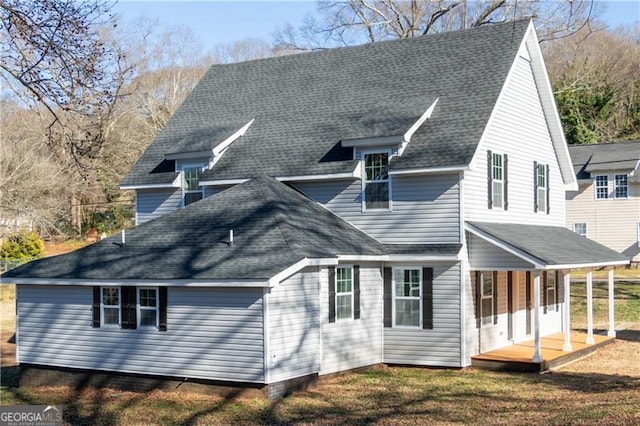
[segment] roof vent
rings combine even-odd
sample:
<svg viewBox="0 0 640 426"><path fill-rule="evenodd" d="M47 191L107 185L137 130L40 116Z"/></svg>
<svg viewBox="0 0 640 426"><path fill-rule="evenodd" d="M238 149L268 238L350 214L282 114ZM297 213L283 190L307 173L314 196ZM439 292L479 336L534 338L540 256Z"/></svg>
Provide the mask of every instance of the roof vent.
<svg viewBox="0 0 640 426"><path fill-rule="evenodd" d="M231 230L229 230L229 235L228 239L223 241L227 246L232 246L234 242L234 232L231 228Z"/></svg>

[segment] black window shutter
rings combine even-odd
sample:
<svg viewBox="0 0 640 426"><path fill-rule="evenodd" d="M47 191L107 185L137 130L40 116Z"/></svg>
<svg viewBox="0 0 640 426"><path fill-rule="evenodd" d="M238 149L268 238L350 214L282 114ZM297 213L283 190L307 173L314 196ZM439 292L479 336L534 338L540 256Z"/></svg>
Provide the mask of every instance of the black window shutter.
<svg viewBox="0 0 640 426"><path fill-rule="evenodd" d="M547 300L547 290L548 286L547 279L547 272L545 271L540 275L542 275L541 277L543 281L542 289L543 311L546 315L548 310L547 305L548 301Z"/></svg>
<svg viewBox="0 0 640 426"><path fill-rule="evenodd" d="M559 311L559 291L560 287L559 278L559 271L555 271L555 279L556 277L555 284L555 300L556 304L555 307L556 311Z"/></svg>
<svg viewBox="0 0 640 426"><path fill-rule="evenodd" d="M498 272L494 270L493 275L493 320L494 324L498 324Z"/></svg>
<svg viewBox="0 0 640 426"><path fill-rule="evenodd" d="M126 329L137 329L137 315L136 286L123 286L121 289L121 328Z"/></svg>
<svg viewBox="0 0 640 426"><path fill-rule="evenodd" d="M159 331L167 331L167 295L168 291L167 287L158 287L159 317Z"/></svg>
<svg viewBox="0 0 640 426"><path fill-rule="evenodd" d="M100 310L101 304L101 288L98 286L93 286L93 302L92 306L93 316L92 328L99 328L101 324L101 308Z"/></svg>
<svg viewBox="0 0 640 426"><path fill-rule="evenodd" d="M354 265L353 270L353 287L354 315L354 319L359 319L360 317L360 269L359 265Z"/></svg>
<svg viewBox="0 0 640 426"><path fill-rule="evenodd" d="M476 285L475 286L476 292L475 296L476 300L475 299L476 311L476 328L481 328L482 309L481 305L482 289L482 285L481 280L482 276L480 271L476 271L475 276Z"/></svg>
<svg viewBox="0 0 640 426"><path fill-rule="evenodd" d="M547 163L546 168L546 213L549 214L550 212L550 181L549 170L549 166Z"/></svg>
<svg viewBox="0 0 640 426"><path fill-rule="evenodd" d="M504 153L503 158L503 202L504 210L508 210L508 155Z"/></svg>
<svg viewBox="0 0 640 426"><path fill-rule="evenodd" d="M423 277L422 300L423 316L422 320L423 324L422 328L431 330L433 327L433 268L423 268Z"/></svg>
<svg viewBox="0 0 640 426"><path fill-rule="evenodd" d="M493 177L492 168L492 151L488 149L487 154L487 159L488 181L488 209L492 209L493 204L492 203L492 175Z"/></svg>
<svg viewBox="0 0 640 426"><path fill-rule="evenodd" d="M392 268L386 266L383 270L383 302L384 306L383 311L384 322L384 327L392 327L393 322L392 321Z"/></svg>
<svg viewBox="0 0 640 426"><path fill-rule="evenodd" d="M329 288L328 295L328 304L329 308L328 319L329 323L335 322L336 316L336 308L335 304L336 294L336 271L334 266L330 266L328 269Z"/></svg>
<svg viewBox="0 0 640 426"><path fill-rule="evenodd" d="M534 212L538 212L538 165L536 161L534 161L533 164L534 171L533 175L534 181Z"/></svg>

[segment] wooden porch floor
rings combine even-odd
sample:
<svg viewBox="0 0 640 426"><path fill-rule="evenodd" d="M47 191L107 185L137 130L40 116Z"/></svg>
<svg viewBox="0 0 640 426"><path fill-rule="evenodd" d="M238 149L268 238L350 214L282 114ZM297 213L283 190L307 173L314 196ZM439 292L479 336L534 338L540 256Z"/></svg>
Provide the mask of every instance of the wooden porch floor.
<svg viewBox="0 0 640 426"><path fill-rule="evenodd" d="M485 369L507 371L541 372L567 363L585 356L601 347L613 342L614 338L594 334L595 343L589 346L585 342L587 333L571 332L570 338L573 350L569 352L562 351L565 336L561 333L541 337L542 362L536 362L532 360L534 352L534 341L530 340L507 346L477 355L472 357L472 366Z"/></svg>

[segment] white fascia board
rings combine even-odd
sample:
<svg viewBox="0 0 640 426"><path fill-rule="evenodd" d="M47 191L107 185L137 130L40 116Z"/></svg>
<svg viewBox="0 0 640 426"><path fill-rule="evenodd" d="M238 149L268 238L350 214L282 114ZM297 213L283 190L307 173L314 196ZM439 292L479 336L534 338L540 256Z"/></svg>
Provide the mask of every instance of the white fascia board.
<svg viewBox="0 0 640 426"><path fill-rule="evenodd" d="M447 166L427 168L406 169L402 170L390 170L388 174L394 176L409 175L437 174L448 173L456 173L465 171L469 170L469 165L455 165L453 166Z"/></svg>
<svg viewBox="0 0 640 426"><path fill-rule="evenodd" d="M316 259L304 258L270 278L268 282L268 287L276 287L283 281L306 267L311 266L329 266L338 264L338 258L320 258Z"/></svg>
<svg viewBox="0 0 640 426"><path fill-rule="evenodd" d="M352 172L329 174L312 175L290 176L284 176L276 177L277 180L283 182L315 181L337 180L350 179L361 179L360 170L360 164L358 164Z"/></svg>
<svg viewBox="0 0 640 426"><path fill-rule="evenodd" d="M547 72L539 42L536 33L533 21L530 21L528 30L524 38L524 43L531 57L532 66L531 67L533 76L537 86L540 99L549 130L553 146L559 163L559 167L565 184L565 190L578 190L578 185L568 146L558 111L552 86Z"/></svg>
<svg viewBox="0 0 640 426"><path fill-rule="evenodd" d="M251 125L252 125L255 120L255 117L247 123L237 131L230 136L219 144L214 148L213 147L213 152L214 158L219 156L227 147L241 136L243 136Z"/></svg>
<svg viewBox="0 0 640 426"><path fill-rule="evenodd" d="M201 181L199 182L200 186L210 186L231 185L241 184L251 180L246 178L244 179L237 179L217 180Z"/></svg>
<svg viewBox="0 0 640 426"><path fill-rule="evenodd" d="M465 223L465 229L478 237L503 250L533 265L533 269L546 269L548 265L545 264L542 260L521 251L486 233L480 230L475 228L471 225Z"/></svg>
<svg viewBox="0 0 640 426"><path fill-rule="evenodd" d="M550 270L559 270L563 269L568 270L575 269L594 268L598 268L607 266L611 266L628 265L630 262L630 260L626 260L622 261L613 261L592 263L576 264L554 265L549 265L545 268L541 269Z"/></svg>
<svg viewBox="0 0 640 426"><path fill-rule="evenodd" d="M245 287L268 287L269 281L265 280L95 280L79 279L15 278L0 278L0 282L24 285L54 285L77 286L124 286L179 287L222 287L226 288Z"/></svg>
<svg viewBox="0 0 640 426"><path fill-rule="evenodd" d="M121 185L118 187L122 190L128 190L151 189L175 188L180 188L181 177L179 173L178 175L171 183L149 184L143 184L135 185L137 184L127 185Z"/></svg>
<svg viewBox="0 0 640 426"><path fill-rule="evenodd" d="M404 139L400 148L398 151L398 155L401 156L409 143L413 135L420 127L426 120L430 118L432 114L435 107L439 100L437 97L436 99L427 109L422 115L409 129L403 136L403 140Z"/></svg>
<svg viewBox="0 0 640 426"><path fill-rule="evenodd" d="M459 261L460 259L458 255L442 255L396 254L392 254L390 255L339 255L338 260L342 262L356 262L360 261L364 262L369 261L396 262L440 262Z"/></svg>
<svg viewBox="0 0 640 426"><path fill-rule="evenodd" d="M347 147L359 147L357 148L368 147L387 146L389 145L400 144L404 142L404 135L393 135L391 136L371 137L361 138L345 139L341 140L341 146L346 148Z"/></svg>

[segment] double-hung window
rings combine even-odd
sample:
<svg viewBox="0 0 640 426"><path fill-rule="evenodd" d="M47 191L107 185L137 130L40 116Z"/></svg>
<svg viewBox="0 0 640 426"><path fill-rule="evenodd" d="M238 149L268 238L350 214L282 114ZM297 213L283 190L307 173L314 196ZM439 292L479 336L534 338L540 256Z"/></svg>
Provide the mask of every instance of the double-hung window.
<svg viewBox="0 0 640 426"><path fill-rule="evenodd" d="M411 326L420 327L421 311L421 294L422 272L420 268L410 269L399 268L394 270L394 326Z"/></svg>
<svg viewBox="0 0 640 426"><path fill-rule="evenodd" d="M481 294L480 295L480 304L482 323L484 325L488 325L493 323L494 313L494 274L491 272L482 272L480 275L481 282L480 287Z"/></svg>
<svg viewBox="0 0 640 426"><path fill-rule="evenodd" d="M375 209L389 209L390 205L390 180L388 172L389 152L377 152L373 153L363 153L364 165L363 199L364 205L364 210Z"/></svg>
<svg viewBox="0 0 640 426"><path fill-rule="evenodd" d="M119 287L101 287L101 304L102 318L103 320L102 325L109 326L107 325L119 326L120 322L121 300Z"/></svg>
<svg viewBox="0 0 640 426"><path fill-rule="evenodd" d="M556 296L557 280L556 271L549 271L544 275L546 275L546 279L544 288L545 292L545 313L547 312L547 308L551 306L553 310L558 310Z"/></svg>
<svg viewBox="0 0 640 426"><path fill-rule="evenodd" d="M544 164L536 164L536 189L537 211L542 212L547 212L547 188L548 182L547 171L548 167Z"/></svg>
<svg viewBox="0 0 640 426"><path fill-rule="evenodd" d="M595 177L595 183L596 199L605 199L609 198L608 177L607 175L599 175Z"/></svg>
<svg viewBox="0 0 640 426"><path fill-rule="evenodd" d="M202 199L204 195L203 187L200 186L200 179L205 166L204 164L197 163L199 164L185 164L181 165L182 177L183 205L186 206Z"/></svg>
<svg viewBox="0 0 640 426"><path fill-rule="evenodd" d="M340 267L336 269L336 319L349 319L353 318L353 268L349 267Z"/></svg>
<svg viewBox="0 0 640 426"><path fill-rule="evenodd" d="M507 197L507 155L488 151L488 192L488 204L490 209L502 209L507 210L507 206L508 202Z"/></svg>
<svg viewBox="0 0 640 426"><path fill-rule="evenodd" d="M156 288L152 288L138 287L138 316L139 326L142 327L148 326L157 327L158 323L158 293Z"/></svg>
<svg viewBox="0 0 640 426"><path fill-rule="evenodd" d="M615 190L614 192L615 198L628 198L628 179L626 174L619 174L614 177Z"/></svg>
<svg viewBox="0 0 640 426"><path fill-rule="evenodd" d="M587 237L587 223L582 222L584 223L574 223L573 226L573 231L578 234L584 237Z"/></svg>

